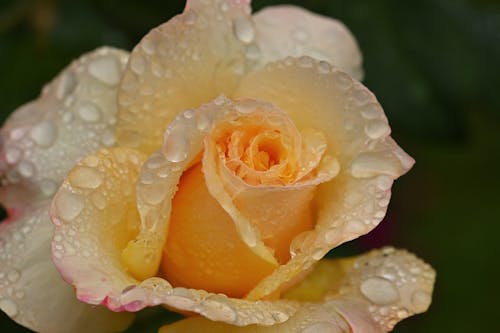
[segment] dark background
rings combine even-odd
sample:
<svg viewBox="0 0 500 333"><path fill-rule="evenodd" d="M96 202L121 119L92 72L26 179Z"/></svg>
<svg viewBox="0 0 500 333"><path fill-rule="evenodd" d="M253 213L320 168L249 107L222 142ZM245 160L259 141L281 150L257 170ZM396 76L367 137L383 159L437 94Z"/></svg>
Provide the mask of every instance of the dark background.
<svg viewBox="0 0 500 333"><path fill-rule="evenodd" d="M500 167L500 1L473 0L365 1L343 0L273 1L255 0L253 7L257 10L265 6L280 3L293 3L341 20L348 26L357 38L364 56L365 83L378 97L391 123L394 137L418 162L410 172L395 183L394 194L387 217L374 232L335 250L332 255L350 255L390 243L411 250L432 264L438 272L433 304L428 313L404 321L396 326L394 332L490 332L497 331L500 293L499 258L500 250L499 241ZM150 0L134 1L104 0L0 1L0 112L2 121L19 105L36 98L43 84L51 79L73 59L83 53L105 44L130 50L150 29L182 11L183 1ZM130 332L154 332L164 322L175 317L160 309L144 311ZM26 332L1 313L0 332Z"/></svg>

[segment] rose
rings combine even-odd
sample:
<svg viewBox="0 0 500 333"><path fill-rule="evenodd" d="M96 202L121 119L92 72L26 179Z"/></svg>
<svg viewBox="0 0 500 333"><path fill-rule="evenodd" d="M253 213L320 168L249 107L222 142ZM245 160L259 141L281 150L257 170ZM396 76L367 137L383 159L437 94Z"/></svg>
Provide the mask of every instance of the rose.
<svg viewBox="0 0 500 333"><path fill-rule="evenodd" d="M31 108L68 107L73 113L46 112L36 125L18 115L4 126L6 171L19 194L22 186L28 188L30 208L22 198L10 199L26 212L14 223L2 225L4 244L16 244L15 230L29 225L30 216L44 211L48 200L70 163L57 165L53 154L63 154L63 162L71 162L103 145L113 145L114 106L115 87L121 77L116 135L119 146L88 155L72 169L54 199L51 212L56 227L52 248L55 263L65 280L74 286L79 299L92 304L104 304L113 310L135 311L146 306L161 304L201 314L210 319L236 325L261 324L291 332L300 329L386 331L403 318L428 308L433 278L433 270L410 254L388 248L356 259L320 263L308 277L286 293L290 286L300 281L330 248L371 230L383 218L390 194L391 181L411 167L412 161L388 136L390 130L379 104L367 89L327 62L332 62L359 78L359 53L349 33L336 22L287 7L266 9L251 19L245 1L212 2L190 1L184 13L151 32L135 48L122 75L126 55L105 48L83 58L66 70ZM25 325L52 332L62 327L30 322L31 313L44 313L40 307L13 301L9 294L0 307ZM199 318L186 320L164 330L209 329L225 325ZM334 31L332 45L315 38L323 30ZM279 59L285 56L307 54L327 60L320 62L308 57ZM206 291L172 287L169 282L155 275L166 276L173 285L208 289ZM32 254L28 250L19 270L28 268ZM267 28L277 17L283 21L274 30ZM293 23L302 21L306 30L294 30ZM217 242L205 236L217 229ZM313 39L303 45L309 27ZM19 127L32 127L28 134L17 131ZM163 128L169 123L162 146ZM82 137L92 140L82 147ZM80 152L66 149L80 145ZM262 67L272 59L278 62ZM211 292L224 292L233 298ZM10 258L6 267L15 266ZM77 112L79 120L69 118ZM33 279L33 273L21 273ZM210 219L197 217L212 214Z"/></svg>

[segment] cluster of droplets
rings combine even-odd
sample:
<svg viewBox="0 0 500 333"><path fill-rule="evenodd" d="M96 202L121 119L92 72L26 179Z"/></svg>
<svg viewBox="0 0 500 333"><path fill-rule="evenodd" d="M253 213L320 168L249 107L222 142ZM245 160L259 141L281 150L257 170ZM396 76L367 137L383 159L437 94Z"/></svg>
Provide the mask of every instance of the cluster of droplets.
<svg viewBox="0 0 500 333"><path fill-rule="evenodd" d="M435 273L431 267L413 255L403 250L397 250L387 247L373 252L361 257L354 262L351 269L346 274L347 279L340 290L340 294L348 296L359 295L368 302L367 309L375 321L386 331L390 331L396 323L409 316L426 311L430 304L433 285L435 277Z"/></svg>
<svg viewBox="0 0 500 333"><path fill-rule="evenodd" d="M2 264L0 267L0 310L4 311L8 316L14 318L20 314L22 310L19 304L25 302L25 297L24 286L22 282L22 271L21 269L24 264L23 259L28 251L33 251L30 246L25 242L32 242L31 238L34 232L44 227L43 223L47 222L48 217L46 212L41 209L37 209L33 215L24 217L17 221L17 227L14 231L7 223L0 227L0 261Z"/></svg>
<svg viewBox="0 0 500 333"><path fill-rule="evenodd" d="M109 48L102 48L75 61L52 82L44 88L39 99L20 108L8 119L1 132L3 143L1 158L1 163L5 183L15 183L22 182L35 183L43 195L50 197L54 192L67 171L79 157L93 151L102 146L112 146L115 142L114 131L117 109L115 103L117 87L127 60L127 53Z"/></svg>
<svg viewBox="0 0 500 333"><path fill-rule="evenodd" d="M140 147L151 152L160 144L164 129L158 123L169 124L179 111L194 107L211 100L222 93L228 94L233 91L240 77L252 67L259 55L259 50L254 42L255 30L247 6L229 1L216 1L216 5L198 2L177 17L151 31L132 52L130 62L121 85L118 101L120 112L118 131L119 141L127 146ZM190 92L186 97L186 87Z"/></svg>

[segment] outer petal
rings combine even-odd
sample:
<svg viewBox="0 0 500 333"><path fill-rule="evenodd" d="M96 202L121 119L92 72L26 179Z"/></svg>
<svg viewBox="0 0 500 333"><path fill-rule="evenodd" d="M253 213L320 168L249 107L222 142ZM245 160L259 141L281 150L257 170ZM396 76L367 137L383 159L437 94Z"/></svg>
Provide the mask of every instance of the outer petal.
<svg viewBox="0 0 500 333"><path fill-rule="evenodd" d="M253 15L256 28L256 41L260 51L260 63L264 64L290 56L297 57L305 55L329 62L359 80L363 78L362 61L362 56L354 36L350 32L341 22L328 17L318 15L298 7L286 5L265 8Z"/></svg>
<svg viewBox="0 0 500 333"><path fill-rule="evenodd" d="M119 100L120 115L118 121L117 135L119 144L130 147L139 148L143 151L151 153L160 147L165 128L180 111L197 106L210 101L220 94L230 95L234 90L240 78L246 70L245 44L241 39L246 40L239 28L248 26L250 21L248 0L211 0L207 1L193 0L189 1L183 14L175 17L148 33L131 53L131 58L120 87Z"/></svg>
<svg viewBox="0 0 500 333"><path fill-rule="evenodd" d="M367 333L379 333L391 331L395 324L406 317L426 311L430 304L435 274L431 267L405 251L397 251L392 248L384 248L356 258L337 260L330 260L323 262L303 281L285 296L300 299L304 302L294 316L284 323L268 327L253 325L241 328L221 323L215 323L201 317L186 319L162 328L159 333L192 332L203 332L270 333L274 332L301 333L321 332L344 333L358 332Z"/></svg>
<svg viewBox="0 0 500 333"><path fill-rule="evenodd" d="M39 331L57 332L70 330L76 332L97 329L110 332L125 328L133 318L126 314L118 315L103 309L94 309L76 300L73 291L63 282L52 264L49 247L53 227L48 218L48 201L75 160L103 145L110 145L114 143L113 126L116 120L116 88L128 56L126 52L109 48L101 48L75 61L42 90L40 98L24 106L11 115L0 132L2 143L0 155L0 171L2 175L2 186L0 190L0 200L7 210L9 217L0 226L0 308L21 324ZM40 290L50 290L55 299L48 301Z"/></svg>
<svg viewBox="0 0 500 333"><path fill-rule="evenodd" d="M0 226L0 309L20 324L39 332L114 332L124 330L132 321L133 315L126 313L114 313L103 307L92 307L76 300L73 289L63 281L55 268L50 255L50 249L53 227L49 220L48 211L49 202L45 201L30 209L28 213L11 222L4 222Z"/></svg>
<svg viewBox="0 0 500 333"><path fill-rule="evenodd" d="M390 197L390 190L394 179L403 174L413 165L413 159L404 153L389 136L390 128L382 109L373 94L361 84L352 80L350 76L334 68L325 62L317 62L308 56L297 59L291 58L270 64L263 69L246 76L235 95L241 97L264 100L272 103L282 110L288 113L299 129L310 128L322 131L326 138L327 144L326 154L336 157L340 165L340 174L332 181L319 185L315 200L317 211L317 223L314 231L299 235L292 243L292 251L296 254L292 259L263 281L247 296L251 299L259 299L274 292L291 279L305 270L322 257L331 249L346 241L353 239L372 230L384 216Z"/></svg>
<svg viewBox="0 0 500 333"><path fill-rule="evenodd" d="M140 220L135 205L136 200L133 185L137 181L139 171L145 157L137 151L123 148L115 148L110 150L104 150L85 158L71 172L54 198L51 211L51 217L56 226L52 248L54 262L66 281L74 286L79 299L91 304L103 304L115 311L137 311L147 306L163 304L176 308L201 314L212 320L223 321L237 325L246 325L254 323L270 325L287 320L296 310L296 301L265 302L254 302L228 298L224 295L211 294L201 290L193 290L182 288L174 288L162 278L153 277L140 281L132 277L122 259L122 251L126 246L128 241L134 239L138 232ZM153 167L149 176L141 176L143 180L163 173L165 167L156 155L144 164L145 168ZM150 191L148 199L155 198L154 194L163 193ZM152 259L145 257L144 262Z"/></svg>
<svg viewBox="0 0 500 333"><path fill-rule="evenodd" d="M21 184L25 187L33 187L44 197L51 197L75 161L102 146L114 145L114 127L117 112L116 103L117 86L128 57L126 52L110 48L101 48L76 60L43 89L40 98L21 107L9 117L0 132L2 143L0 155L0 171L3 175L5 184Z"/></svg>

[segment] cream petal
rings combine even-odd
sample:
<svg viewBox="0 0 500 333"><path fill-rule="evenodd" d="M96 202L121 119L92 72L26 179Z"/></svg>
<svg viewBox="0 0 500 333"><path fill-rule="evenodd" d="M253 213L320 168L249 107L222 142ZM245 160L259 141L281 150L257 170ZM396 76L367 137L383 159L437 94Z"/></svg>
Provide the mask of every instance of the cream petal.
<svg viewBox="0 0 500 333"><path fill-rule="evenodd" d="M180 111L209 102L220 94L230 95L234 90L239 80L246 70L247 62L244 52L246 46L237 28L250 22L248 1L222 0L197 1L193 0L188 2L184 13L173 18L166 23L154 29L144 37L131 53L131 58L120 86L118 102L120 110L117 131L118 142L124 146L137 148L150 154L161 146L163 133L166 127Z"/></svg>
<svg viewBox="0 0 500 333"><path fill-rule="evenodd" d="M143 163L143 154L123 147L105 150L85 158L72 170L53 200L51 217L56 226L52 248L54 262L66 281L74 286L79 299L91 304L103 304L113 311L137 311L147 306L163 304L182 310L198 313L211 319L238 325L259 324L270 325L287 320L296 310L297 304L292 301L266 302L252 302L192 289L174 288L163 278L151 277L144 280L135 278L125 250L133 241L143 226L150 227L149 222L164 223L153 218L144 224L139 220L145 216L168 216L168 193L174 191L169 183L176 184L183 171L202 148L202 139L210 128L212 119L206 119L207 113L187 110L172 123L166 135L166 146ZM169 152L168 145L182 139L179 135L191 138L185 158L179 161L177 153ZM153 188L148 187L156 178L161 186ZM71 176L83 171L92 177ZM131 208L137 199L139 212ZM132 188L137 181L137 198ZM210 110L214 105L208 104L202 111ZM150 245L148 237L143 237L144 244ZM142 258L145 265L152 256ZM177 126L183 126L184 131L176 131ZM220 106L221 98L215 102ZM139 251L138 257L146 253ZM88 180L79 183L82 178ZM128 253L134 256L134 250Z"/></svg>
<svg viewBox="0 0 500 333"><path fill-rule="evenodd" d="M116 105L117 85L128 58L127 53L116 49L104 47L87 54L76 60L59 74L54 80L44 87L38 99L21 107L12 114L6 122L0 132L2 143L0 154L0 171L3 175L4 184L19 184L34 190L34 195L47 199L52 196L74 162L83 156L101 147L115 144L114 129L117 110Z"/></svg>
<svg viewBox="0 0 500 333"><path fill-rule="evenodd" d="M379 333L391 331L396 323L410 316L426 311L430 304L435 276L434 270L424 262L408 252L388 247L354 258L322 261L308 277L285 295L302 301L300 309L286 322L268 327L253 325L245 327L237 327L223 323L215 322L199 317L189 318L161 328L159 333L192 332L203 332L268 333L277 332L298 333L319 332L348 333L352 332Z"/></svg>
<svg viewBox="0 0 500 333"><path fill-rule="evenodd" d="M258 48L260 52L260 63L264 64L290 56L297 57L305 55L329 62L359 80L363 77L361 52L353 35L340 21L313 13L299 7L288 5L281 5L264 8L253 15L256 28L256 37Z"/></svg>
<svg viewBox="0 0 500 333"><path fill-rule="evenodd" d="M75 297L73 288L64 282L55 268L51 259L50 250L53 228L48 215L49 201L43 201L28 209L15 219L2 222L0 226L0 309L20 324L38 332L87 332L91 331L108 332L114 332L126 329L133 319L133 315L126 313L114 313L103 307L94 307L78 301Z"/></svg>
<svg viewBox="0 0 500 333"><path fill-rule="evenodd" d="M331 249L346 241L353 239L372 230L384 217L390 196L393 180L411 168L413 161L389 136L390 129L383 111L375 97L368 89L345 73L324 62L320 62L308 57L289 58L268 65L264 68L245 77L235 94L235 98L242 97L264 100L272 103L289 115L299 129L312 128L320 131L325 135L327 146L325 154L336 157L341 172L331 181L318 186L315 201L317 209L317 223L314 231L302 234L292 242L292 250L296 255L288 262L263 281L247 296L251 299L259 299L276 291L286 282L302 272L322 257Z"/></svg>

